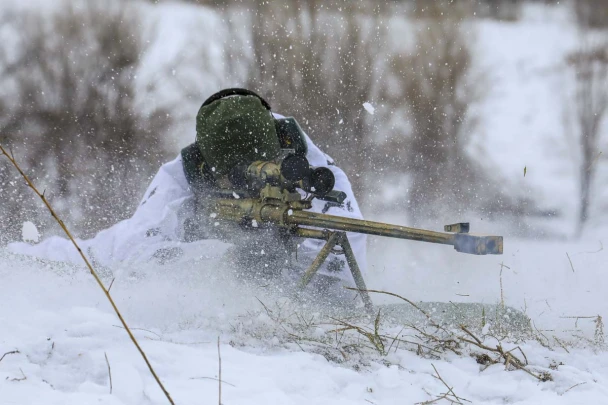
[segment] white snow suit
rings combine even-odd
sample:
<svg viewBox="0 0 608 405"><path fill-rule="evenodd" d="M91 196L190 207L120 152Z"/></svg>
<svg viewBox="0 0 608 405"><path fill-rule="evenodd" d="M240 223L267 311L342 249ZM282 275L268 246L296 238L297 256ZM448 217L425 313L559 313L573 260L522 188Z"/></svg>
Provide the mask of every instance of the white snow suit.
<svg viewBox="0 0 608 405"><path fill-rule="evenodd" d="M132 217L98 233L94 238L86 240L77 240L82 250L90 256L98 264L111 268L116 265L143 262L160 258L158 252L184 247L189 243L184 241L184 220L193 214L188 209L195 197L186 179L181 156L161 166ZM311 211L346 217L362 219L362 215L352 190L351 184L343 171L306 136L308 147L307 159L313 167L326 166L333 172L336 181L334 189L344 192L347 196L342 207L337 207L320 200L313 200ZM22 242L11 243L8 247L13 252L58 261L64 261L80 264L83 260L70 241L62 237L54 236L34 245ZM366 262L366 236L362 234L354 234L348 233L348 237L362 272L365 274ZM299 246L298 255L309 265L325 242L318 240L307 239ZM343 270L338 272L330 271L324 265L318 273L339 278L353 285L354 283L348 266L343 266ZM330 254L329 261L338 259L344 261L343 257Z"/></svg>

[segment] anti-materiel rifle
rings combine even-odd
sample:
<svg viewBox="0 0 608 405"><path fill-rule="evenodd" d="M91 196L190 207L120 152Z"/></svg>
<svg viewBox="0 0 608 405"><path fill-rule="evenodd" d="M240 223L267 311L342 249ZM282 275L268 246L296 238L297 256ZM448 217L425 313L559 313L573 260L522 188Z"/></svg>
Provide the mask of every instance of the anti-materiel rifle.
<svg viewBox="0 0 608 405"><path fill-rule="evenodd" d="M503 236L481 236L469 234L468 222L444 226L446 232L439 232L365 220L355 219L307 211L312 207L312 199L316 198L337 205L343 204L346 194L334 189L335 179L330 169L324 167L312 168L305 157L285 152L282 157L273 161L257 161L247 166L235 168L220 186L210 206L215 221L223 221L256 227L275 227L281 229L283 233L295 237L325 240L327 242L301 278L302 287L307 285L336 246L341 247L366 309L372 310L372 303L352 249L346 236L346 232L352 232L451 245L459 252L479 255L503 253Z"/></svg>

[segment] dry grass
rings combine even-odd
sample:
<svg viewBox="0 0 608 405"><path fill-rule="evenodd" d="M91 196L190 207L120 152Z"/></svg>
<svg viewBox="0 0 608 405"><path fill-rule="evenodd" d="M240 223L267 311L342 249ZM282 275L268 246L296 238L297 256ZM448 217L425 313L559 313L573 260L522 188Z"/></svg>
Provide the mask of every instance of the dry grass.
<svg viewBox="0 0 608 405"><path fill-rule="evenodd" d="M463 401L471 403L472 402L459 396L454 393L453 387L449 386L443 378L442 378L434 364L431 364L433 368L435 373L433 377L439 380L447 389L445 393L438 395L436 399L422 402L415 405L428 405L442 400L446 400L453 404L463 404Z"/></svg>
<svg viewBox="0 0 608 405"><path fill-rule="evenodd" d="M494 325L483 336L474 331L480 326L471 327L464 325L452 327L435 320L433 316L406 298L392 293L376 290L368 290L369 293L384 294L400 298L422 314L425 321L414 323L396 324L393 319L379 310L374 317L365 314L351 315L303 314L300 307L283 302L268 305L260 301L261 311L248 313L244 320L234 327L235 337L231 344L238 345L247 343L239 343L238 335L242 333L247 341L253 336L264 342L274 339L272 345L295 346L303 351L321 354L329 360L358 370L369 365L370 361L390 364L391 354L399 350L406 350L428 359L442 359L448 351L460 356L470 355L479 363L482 371L492 366L502 365L505 371L522 371L541 382L551 381L553 377L544 367L529 364L527 356L518 342L538 337L542 340L544 336L541 332L529 333L524 337L518 338L516 333L505 331L503 325ZM449 390L431 401L450 398L455 402L456 397ZM551 341L545 337L543 346L553 350ZM265 321L253 323L252 319L259 319L263 314ZM568 343L561 342L566 348Z"/></svg>

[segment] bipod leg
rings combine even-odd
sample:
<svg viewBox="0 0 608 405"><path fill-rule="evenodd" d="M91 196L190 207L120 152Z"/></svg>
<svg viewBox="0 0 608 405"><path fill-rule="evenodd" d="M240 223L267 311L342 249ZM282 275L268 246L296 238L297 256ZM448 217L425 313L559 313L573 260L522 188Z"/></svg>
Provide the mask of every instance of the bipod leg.
<svg viewBox="0 0 608 405"><path fill-rule="evenodd" d="M331 233L331 235L313 262L306 271L301 280L301 287L303 288L307 286L312 278L317 272L322 264L324 263L328 256L331 251L338 242L340 238L338 233Z"/></svg>
<svg viewBox="0 0 608 405"><path fill-rule="evenodd" d="M366 310L370 313L374 313L373 305L364 280L348 239L346 233L340 231L340 239L338 243L343 249L346 257L347 263L350 269L357 288L365 306Z"/></svg>
<svg viewBox="0 0 608 405"><path fill-rule="evenodd" d="M353 251L345 232L330 232L327 241L313 262L306 271L302 277L301 282L301 288L306 287L317 272L322 264L324 263L332 249L337 245L341 247L345 255L347 263L349 267L357 288L367 311L373 313L373 305ZM320 239L321 237L316 237Z"/></svg>

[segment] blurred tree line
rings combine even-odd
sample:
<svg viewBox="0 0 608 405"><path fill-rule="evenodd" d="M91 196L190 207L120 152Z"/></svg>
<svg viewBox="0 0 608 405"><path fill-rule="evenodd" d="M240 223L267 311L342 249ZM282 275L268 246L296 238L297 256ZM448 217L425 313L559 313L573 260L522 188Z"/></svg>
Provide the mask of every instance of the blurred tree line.
<svg viewBox="0 0 608 405"><path fill-rule="evenodd" d="M65 1L57 11L49 15L36 10L10 11L2 16L3 41L0 47L0 78L3 95L0 99L0 131L3 143L13 147L17 159L70 223L76 223L77 234L87 237L130 215L132 209L161 161L167 158L161 142L168 126L168 111L157 111L144 117L138 109L134 80L142 54L146 51L147 43L143 38L137 11L128 4L120 2L99 3L95 2L78 3ZM48 226L53 224L26 186L3 160L0 164L0 204L2 211L1 237L12 239L19 235L21 223L26 219Z"/></svg>
<svg viewBox="0 0 608 405"><path fill-rule="evenodd" d="M509 195L498 184L492 167L483 167L467 150L477 122L474 106L484 100L484 73L472 70L474 31L472 18L492 18L509 21L519 18L522 0L444 1L407 0L386 2L308 1L200 0L191 2L211 8L221 16L226 34L223 45L225 76L221 79L222 86L246 86L263 94L277 112L295 116L312 138L348 173L366 212L374 208L407 210L411 222L473 211L489 217L506 212L519 216L534 211L533 202ZM156 169L175 152L167 150L165 139L171 135L182 116L176 107L142 108L140 91L154 91L155 82L137 87L137 74L155 38L144 28L145 3L115 0L107 2L64 0L55 12L7 11L2 15L0 53L0 131L2 143L13 147L19 161L74 226L78 235L86 237L131 214ZM4 160L0 164L1 243L17 238L23 220L32 220L44 228L53 227ZM193 34L189 59L177 61L206 69L212 62L202 50L211 44ZM199 104L210 94L202 82L179 83L183 99ZM601 19L577 3L575 8L580 25L605 26L608 18ZM386 184L394 184L397 195L390 199L392 206L380 201ZM412 20L405 32L394 23L405 16ZM171 71L162 71L162 81L180 81ZM592 6L606 0L579 0ZM373 113L362 106L368 101L375 109Z"/></svg>

